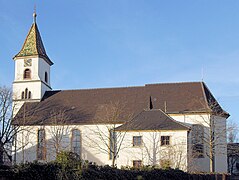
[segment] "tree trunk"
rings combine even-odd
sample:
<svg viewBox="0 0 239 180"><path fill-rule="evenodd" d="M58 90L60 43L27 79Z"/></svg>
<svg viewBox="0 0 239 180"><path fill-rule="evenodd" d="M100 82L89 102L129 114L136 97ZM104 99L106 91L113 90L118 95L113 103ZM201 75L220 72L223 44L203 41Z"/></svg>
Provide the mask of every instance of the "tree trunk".
<svg viewBox="0 0 239 180"><path fill-rule="evenodd" d="M211 173L215 172L215 160L213 152L210 150L210 171Z"/></svg>
<svg viewBox="0 0 239 180"><path fill-rule="evenodd" d="M0 165L3 165L4 163L3 159L4 153L4 147L1 141L0 146Z"/></svg>
<svg viewBox="0 0 239 180"><path fill-rule="evenodd" d="M115 161L116 157L114 156L113 155L112 162L112 167L115 167Z"/></svg>

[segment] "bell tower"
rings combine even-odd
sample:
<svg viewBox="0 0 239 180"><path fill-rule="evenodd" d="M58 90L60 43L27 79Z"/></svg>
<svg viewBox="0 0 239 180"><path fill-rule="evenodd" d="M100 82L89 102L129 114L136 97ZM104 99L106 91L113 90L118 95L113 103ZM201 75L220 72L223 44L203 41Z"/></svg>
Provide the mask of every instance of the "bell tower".
<svg viewBox="0 0 239 180"><path fill-rule="evenodd" d="M15 107L15 114L20 108L24 102L40 102L43 96L46 91L50 91L52 89L50 83L50 67L54 64L49 58L46 53L38 28L36 21L36 17L37 15L35 11L33 14L33 23L28 33L24 43L19 53L14 56L15 66L15 76L13 84L13 99Z"/></svg>

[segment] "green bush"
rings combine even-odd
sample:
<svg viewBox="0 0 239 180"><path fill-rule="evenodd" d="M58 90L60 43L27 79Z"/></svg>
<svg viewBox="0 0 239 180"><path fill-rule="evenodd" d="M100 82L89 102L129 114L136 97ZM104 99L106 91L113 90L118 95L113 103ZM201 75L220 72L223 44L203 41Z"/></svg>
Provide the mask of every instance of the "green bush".
<svg viewBox="0 0 239 180"><path fill-rule="evenodd" d="M61 151L63 152L58 153L56 158L56 162L60 164L63 168L65 168L70 169L68 168L75 169L80 169L81 167L81 160L79 155L75 153L66 151Z"/></svg>

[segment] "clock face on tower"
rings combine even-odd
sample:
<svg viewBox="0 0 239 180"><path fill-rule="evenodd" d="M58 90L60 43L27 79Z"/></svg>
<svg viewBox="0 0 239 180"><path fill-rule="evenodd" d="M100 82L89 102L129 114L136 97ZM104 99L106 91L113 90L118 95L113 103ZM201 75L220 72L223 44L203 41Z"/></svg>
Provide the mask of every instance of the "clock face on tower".
<svg viewBox="0 0 239 180"><path fill-rule="evenodd" d="M24 67L27 67L32 65L32 59L24 59Z"/></svg>

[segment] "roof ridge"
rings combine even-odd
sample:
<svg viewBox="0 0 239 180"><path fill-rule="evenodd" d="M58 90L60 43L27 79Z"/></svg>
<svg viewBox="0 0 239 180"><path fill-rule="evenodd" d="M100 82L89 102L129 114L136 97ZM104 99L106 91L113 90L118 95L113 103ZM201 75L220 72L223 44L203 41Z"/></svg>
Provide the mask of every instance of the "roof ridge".
<svg viewBox="0 0 239 180"><path fill-rule="evenodd" d="M39 54L38 45L37 40L38 42L37 35L38 37L37 33L38 31L37 30L38 28L36 22L34 22L33 25L35 29L35 35L34 33L36 43L34 45L36 49L37 53L38 54Z"/></svg>
<svg viewBox="0 0 239 180"><path fill-rule="evenodd" d="M203 82L201 81L188 81L190 82L184 81L180 81L182 82L168 82L158 83L154 83L150 84L152 83L148 84L145 84L145 86L157 85L164 84L189 84L192 83L190 84L194 83L192 84L196 83L194 84L199 83Z"/></svg>
<svg viewBox="0 0 239 180"><path fill-rule="evenodd" d="M107 87L91 88L75 89L71 89L59 90L62 91L77 91L81 90L79 91L86 90L97 90L112 89L120 89L135 88L142 88L144 87L154 85L152 86L157 85L172 84L183 84L198 83L202 83L199 81L197 82L180 82L164 83L160 83L150 84L131 86L124 86L118 87L120 86L112 87Z"/></svg>
<svg viewBox="0 0 239 180"><path fill-rule="evenodd" d="M190 129L191 127L188 126L181 122L174 119L163 111L164 110L159 109L162 113L169 117L172 121L181 125L185 127Z"/></svg>
<svg viewBox="0 0 239 180"><path fill-rule="evenodd" d="M207 104L210 102L208 102L205 90L205 88L207 88L204 82L201 82L201 86L204 99L205 102L208 109L210 109L209 105Z"/></svg>
<svg viewBox="0 0 239 180"><path fill-rule="evenodd" d="M142 87L142 88L146 86L126 86L124 87L108 87L96 88L92 88L78 89L72 89L60 90L63 91L77 91L92 90L97 90L112 89L125 89L134 88L138 88Z"/></svg>

